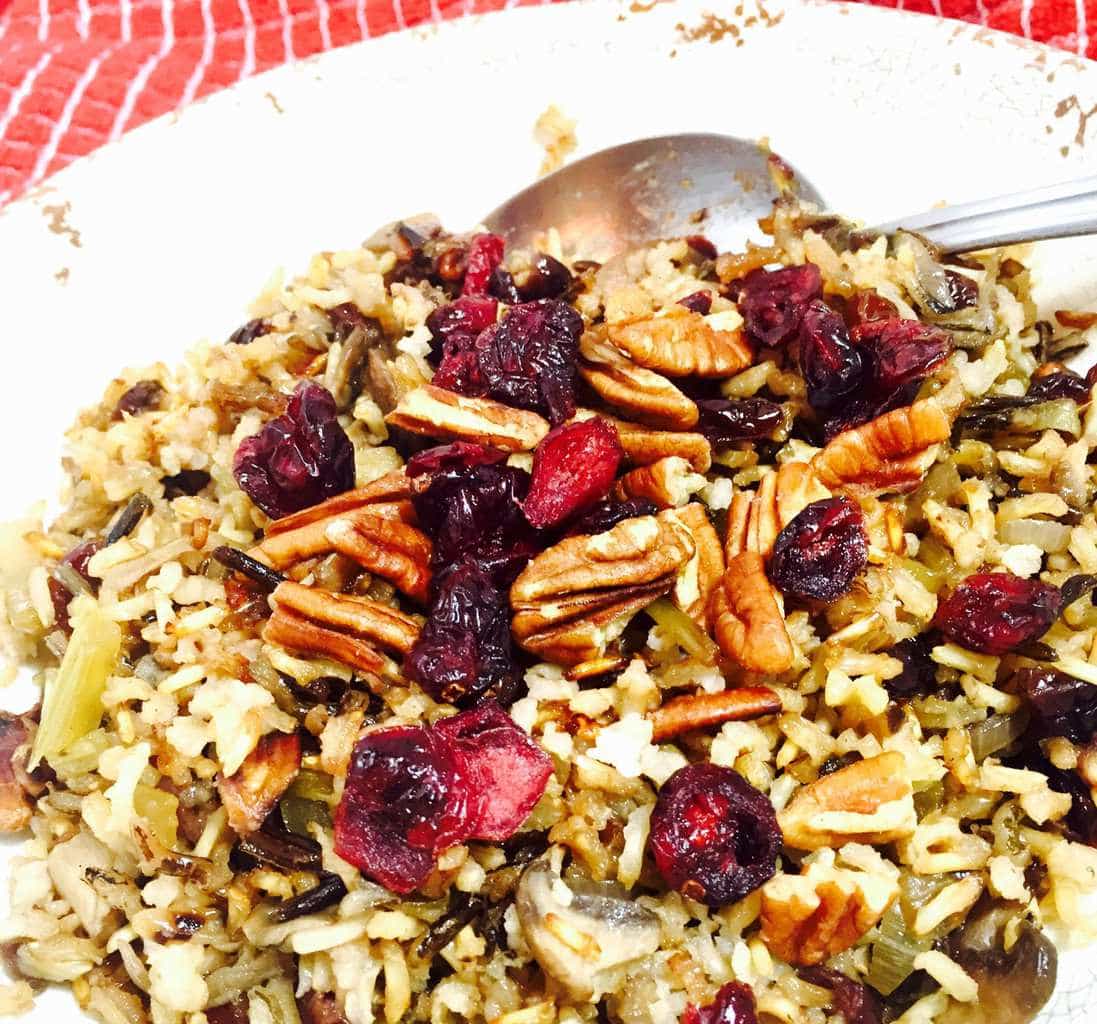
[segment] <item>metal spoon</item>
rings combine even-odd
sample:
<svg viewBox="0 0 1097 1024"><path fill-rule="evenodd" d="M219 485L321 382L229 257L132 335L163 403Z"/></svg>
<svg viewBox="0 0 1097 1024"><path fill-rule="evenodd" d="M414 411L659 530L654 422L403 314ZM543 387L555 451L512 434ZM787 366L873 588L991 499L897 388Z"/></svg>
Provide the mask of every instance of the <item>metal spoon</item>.
<svg viewBox="0 0 1097 1024"><path fill-rule="evenodd" d="M546 227L556 227L565 249L603 262L613 255L654 239L704 233L721 251L741 248L748 238L760 239L756 221L770 213L776 192L767 167L769 153L756 143L725 135L693 133L645 139L606 149L570 164L516 194L485 218L485 225L515 246L529 246ZM932 211L876 226L873 230L888 233L903 228L918 231L946 252L962 252L1017 242L1097 232L1097 176L1086 179ZM825 210L823 197L803 174L793 167L801 197Z"/></svg>

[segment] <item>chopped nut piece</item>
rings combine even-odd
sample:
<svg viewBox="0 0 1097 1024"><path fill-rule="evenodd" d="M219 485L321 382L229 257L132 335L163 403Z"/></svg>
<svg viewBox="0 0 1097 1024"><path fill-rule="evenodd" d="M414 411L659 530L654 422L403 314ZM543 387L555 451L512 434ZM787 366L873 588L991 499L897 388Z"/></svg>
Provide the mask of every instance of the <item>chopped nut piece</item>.
<svg viewBox="0 0 1097 1024"><path fill-rule="evenodd" d="M245 835L258 830L297 776L301 765L301 744L297 734L270 733L263 737L233 775L221 779L218 783L218 790L227 813L230 827L239 835Z"/></svg>
<svg viewBox="0 0 1097 1024"><path fill-rule="evenodd" d="M726 378L751 365L754 357L740 330L715 330L705 317L682 306L672 306L654 316L635 318L614 323L603 329L610 343L622 351L637 365L673 377L696 376L706 378ZM741 325L741 319L733 311L732 315Z"/></svg>
<svg viewBox="0 0 1097 1024"><path fill-rule="evenodd" d="M368 571L392 582L401 592L422 603L427 603L431 575L430 562L432 547L429 538L415 527L390 519L362 515L351 517L338 517L327 526L325 533L332 549L352 559Z"/></svg>
<svg viewBox="0 0 1097 1024"><path fill-rule="evenodd" d="M418 434L446 440L467 440L512 451L532 451L549 430L549 423L535 412L511 407L490 399L464 396L427 384L408 392L402 397L396 409L385 418L387 423Z"/></svg>
<svg viewBox="0 0 1097 1024"><path fill-rule="evenodd" d="M377 643L403 653L409 650L418 634L419 626L414 619L378 602L348 595L338 595L288 582L280 585L271 597L274 612L263 631L264 640L308 654L329 656L335 660L368 672L380 672L385 666L385 659L372 644Z"/></svg>
<svg viewBox="0 0 1097 1024"><path fill-rule="evenodd" d="M673 595L675 604L704 628L708 626L711 597L725 571L725 560L719 538L704 506L697 502L693 502L669 513L687 530L694 543L694 554L679 576Z"/></svg>
<svg viewBox="0 0 1097 1024"><path fill-rule="evenodd" d="M762 938L769 950L780 958L800 966L815 965L851 947L877 923L898 894L898 884L895 875L877 876L868 872L836 867L829 858L811 864L802 875L781 874L768 882L762 891Z"/></svg>
<svg viewBox="0 0 1097 1024"><path fill-rule="evenodd" d="M639 467L627 473L618 480L614 488L614 497L623 500L638 498L648 499L663 508L673 508L686 504L692 495L705 484L705 477L693 472L688 461L680 456L668 456L645 466Z"/></svg>
<svg viewBox="0 0 1097 1024"><path fill-rule="evenodd" d="M863 425L841 433L813 458L812 467L823 484L837 491L859 494L906 491L917 487L937 456L940 444L948 439L951 429L949 417L933 399L925 399L903 408L893 410Z"/></svg>
<svg viewBox="0 0 1097 1024"><path fill-rule="evenodd" d="M729 559L745 551L752 551L766 557L770 554L778 533L810 503L830 497L832 493L819 481L809 464L801 462L789 462L762 477L755 494L739 492L734 495L729 512L725 554Z"/></svg>
<svg viewBox="0 0 1097 1024"><path fill-rule="evenodd" d="M753 552L744 552L729 560L726 571L712 594L709 612L716 638L724 654L748 670L771 674L780 674L792 667L794 652L774 590L766 577L761 556Z"/></svg>
<svg viewBox="0 0 1097 1024"><path fill-rule="evenodd" d="M32 727L25 718L0 712L0 832L18 832L28 827L32 818L33 809L25 787L27 758Z"/></svg>
<svg viewBox="0 0 1097 1024"><path fill-rule="evenodd" d="M331 553L334 549L327 535L327 528L337 520L346 519L353 520L363 517L370 519L391 519L405 524L412 517L410 503L403 502L392 504L382 502L332 516L317 519L291 529L270 534L258 545L247 552L251 557L280 570L304 560Z"/></svg>
<svg viewBox="0 0 1097 1024"><path fill-rule="evenodd" d="M604 340L587 331L580 344L582 359L579 365L579 374L608 404L643 422L660 429L687 430L698 422L698 407L669 380L659 374L636 365Z"/></svg>
<svg viewBox="0 0 1097 1024"><path fill-rule="evenodd" d="M619 439L628 461L637 466L648 465L668 456L677 456L685 459L697 473L705 473L711 468L712 460L711 445L703 435L697 433L659 430L639 424L600 414L617 429Z"/></svg>
<svg viewBox="0 0 1097 1024"><path fill-rule="evenodd" d="M666 512L658 515L628 519L600 535L570 537L534 558L513 584L509 599L514 610L513 633L521 646L545 659L569 666L603 657L607 647L635 613L673 588L677 577L694 552L693 543L684 528Z"/></svg>
<svg viewBox="0 0 1097 1024"><path fill-rule="evenodd" d="M370 506L371 514L402 519L409 522L415 514L408 500L412 494L412 482L401 469L384 476L365 486L338 495L319 504L274 521L267 526L265 533L267 538L303 527L316 522ZM384 513L378 511L379 507L385 509Z"/></svg>
<svg viewBox="0 0 1097 1024"><path fill-rule="evenodd" d="M726 722L748 720L780 712L782 706L779 696L773 691L764 687L748 687L713 693L700 693L676 698L664 704L648 716L653 724L653 741L661 742L694 730L706 728Z"/></svg>
<svg viewBox="0 0 1097 1024"><path fill-rule="evenodd" d="M912 836L917 824L910 781L903 756L896 752L888 752L858 762L823 777L799 790L778 817L786 843L797 849L810 850L851 841L881 844Z"/></svg>

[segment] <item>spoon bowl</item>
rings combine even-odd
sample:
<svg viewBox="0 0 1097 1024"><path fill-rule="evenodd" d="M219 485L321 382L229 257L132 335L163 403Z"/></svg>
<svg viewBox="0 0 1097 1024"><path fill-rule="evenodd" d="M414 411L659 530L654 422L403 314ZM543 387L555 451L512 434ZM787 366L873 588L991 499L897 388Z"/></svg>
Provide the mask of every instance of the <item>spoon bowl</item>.
<svg viewBox="0 0 1097 1024"><path fill-rule="evenodd" d="M718 134L691 133L643 139L607 149L571 163L513 196L485 218L486 228L503 236L510 247L530 247L547 226L558 229L564 249L599 261L652 240L700 234L710 239L721 252L741 248L748 239L761 240L757 222L771 212L776 192L768 170L769 151L751 141ZM802 198L825 209L821 195L797 169L793 168Z"/></svg>

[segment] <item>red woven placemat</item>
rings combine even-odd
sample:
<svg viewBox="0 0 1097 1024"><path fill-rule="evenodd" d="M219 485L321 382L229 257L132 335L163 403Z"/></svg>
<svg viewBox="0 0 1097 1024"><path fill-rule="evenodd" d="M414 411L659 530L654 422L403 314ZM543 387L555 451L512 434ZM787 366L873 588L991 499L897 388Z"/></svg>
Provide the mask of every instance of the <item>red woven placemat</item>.
<svg viewBox="0 0 1097 1024"><path fill-rule="evenodd" d="M409 26L546 0L0 0L0 205L78 157L146 121L253 74L291 60ZM1091 56L1097 53L1097 0L879 0L884 4L957 18L1012 32Z"/></svg>

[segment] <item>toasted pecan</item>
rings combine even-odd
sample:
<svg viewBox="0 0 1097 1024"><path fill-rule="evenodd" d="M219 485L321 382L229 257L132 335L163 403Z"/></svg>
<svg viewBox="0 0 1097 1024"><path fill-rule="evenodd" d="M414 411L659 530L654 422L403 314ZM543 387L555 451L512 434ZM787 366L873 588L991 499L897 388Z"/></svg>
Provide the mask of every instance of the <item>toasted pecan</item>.
<svg viewBox="0 0 1097 1024"><path fill-rule="evenodd" d="M580 344L581 359L579 365L579 374L610 406L642 422L660 429L688 430L698 422L699 414L697 405L664 376L635 364L612 345L595 329L584 334Z"/></svg>
<svg viewBox="0 0 1097 1024"><path fill-rule="evenodd" d="M799 790L779 814L779 820L786 843L797 849L810 850L851 841L878 844L908 837L913 833L917 822L913 801L911 784L903 756L896 752L888 752L855 763L821 778Z"/></svg>
<svg viewBox="0 0 1097 1024"><path fill-rule="evenodd" d="M693 472L689 462L680 456L667 456L648 465L638 467L628 472L617 481L613 493L615 498L622 500L641 498L650 500L662 508L673 508L686 504L692 495L704 482L704 478Z"/></svg>
<svg viewBox="0 0 1097 1024"><path fill-rule="evenodd" d="M653 736L654 742L661 742L691 731L707 728L730 721L749 720L780 712L782 705L779 695L766 687L745 687L713 693L698 693L672 699L647 716L654 726Z"/></svg>
<svg viewBox="0 0 1097 1024"><path fill-rule="evenodd" d="M338 517L328 524L325 532L333 550L353 560L368 571L393 583L403 593L424 605L428 600L431 575L430 564L432 546L428 537L415 527L390 519L362 515L351 517Z"/></svg>
<svg viewBox="0 0 1097 1024"><path fill-rule="evenodd" d="M713 591L718 585L725 571L725 560L721 543L705 507L700 502L692 502L668 513L686 529L694 543L694 554L679 575L673 595L675 604L689 615L703 628L708 628L710 603Z"/></svg>
<svg viewBox="0 0 1097 1024"><path fill-rule="evenodd" d="M265 533L267 538L309 525L318 521L370 506L372 514L401 519L407 522L414 521L414 511L409 500L412 495L412 482L401 469L390 473L364 486L341 494L296 513L283 517L268 524Z"/></svg>
<svg viewBox="0 0 1097 1024"><path fill-rule="evenodd" d="M766 577L762 557L756 553L748 551L729 559L725 573L713 591L709 613L716 639L723 653L747 670L770 674L780 674L791 668L794 660L794 651L774 589Z"/></svg>
<svg viewBox="0 0 1097 1024"><path fill-rule="evenodd" d="M810 503L830 497L831 493L818 479L811 467L805 462L792 461L784 464L762 477L755 493L738 492L734 495L728 516L728 529L724 551L729 559L745 551L752 551L767 558L771 552L778 533Z"/></svg>
<svg viewBox="0 0 1097 1024"><path fill-rule="evenodd" d="M297 776L301 763L301 744L297 734L270 733L263 737L234 774L219 780L218 791L226 811L230 827L239 835L245 835L258 830Z"/></svg>
<svg viewBox="0 0 1097 1024"><path fill-rule="evenodd" d="M679 572L693 554L693 543L681 524L662 513L658 516L632 518L596 536L579 536L566 539L534 558L513 584L510 595L514 616L513 633L522 647L558 664L573 665L603 657L610 642L636 612L673 588Z"/></svg>
<svg viewBox="0 0 1097 1024"><path fill-rule="evenodd" d="M934 399L923 399L910 406L893 410L862 425L839 434L814 456L811 465L821 482L832 490L856 494L906 491L917 487L937 456L940 444L949 438L952 426L949 417Z"/></svg>
<svg viewBox="0 0 1097 1024"><path fill-rule="evenodd" d="M714 328L704 316L677 304L653 316L638 317L613 323L605 328L609 342L623 352L637 365L673 377L695 376L705 378L727 378L752 364L753 354L740 329L724 330ZM741 318L732 311L731 316L741 325Z"/></svg>
<svg viewBox="0 0 1097 1024"><path fill-rule="evenodd" d="M549 430L549 423L535 412L511 407L487 398L464 396L427 384L410 391L402 397L395 410L386 417L387 423L415 433L446 440L464 440L489 445L509 451L532 451Z"/></svg>
<svg viewBox="0 0 1097 1024"><path fill-rule="evenodd" d="M711 468L712 460L711 445L703 435L693 432L660 430L640 424L603 414L598 414L616 427L622 448L629 463L635 466L649 465L665 457L677 456L685 459L697 473L705 473ZM587 410L582 410L583 415L593 415Z"/></svg>

